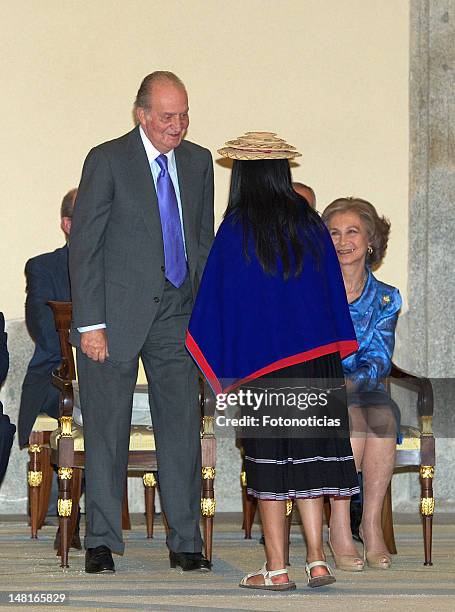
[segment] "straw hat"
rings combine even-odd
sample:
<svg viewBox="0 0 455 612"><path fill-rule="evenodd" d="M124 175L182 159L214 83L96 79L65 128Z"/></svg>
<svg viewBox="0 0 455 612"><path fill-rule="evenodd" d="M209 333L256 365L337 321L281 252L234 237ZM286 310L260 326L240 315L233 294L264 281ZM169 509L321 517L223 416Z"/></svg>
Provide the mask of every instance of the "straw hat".
<svg viewBox="0 0 455 612"><path fill-rule="evenodd" d="M246 132L244 136L241 136L234 140L226 141L226 146L218 150L219 155L233 159L242 160L277 159L291 159L302 155L294 148L282 139L277 137L275 133L267 132Z"/></svg>

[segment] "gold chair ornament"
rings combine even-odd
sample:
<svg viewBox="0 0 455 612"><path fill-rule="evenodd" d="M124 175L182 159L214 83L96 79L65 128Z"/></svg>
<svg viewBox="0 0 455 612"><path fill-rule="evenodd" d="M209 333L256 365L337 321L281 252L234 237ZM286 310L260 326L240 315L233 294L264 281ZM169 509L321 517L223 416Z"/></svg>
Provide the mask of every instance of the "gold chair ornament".
<svg viewBox="0 0 455 612"><path fill-rule="evenodd" d="M434 466L420 466L420 477L424 479L429 479L427 478L433 479L435 470Z"/></svg>
<svg viewBox="0 0 455 612"><path fill-rule="evenodd" d="M58 512L59 516L66 517L67 517L71 516L72 508L72 500L70 499L59 499L58 502Z"/></svg>
<svg viewBox="0 0 455 612"><path fill-rule="evenodd" d="M214 467L203 467L202 470L202 479L206 480L207 479L214 479L215 477L216 471Z"/></svg>
<svg viewBox="0 0 455 612"><path fill-rule="evenodd" d="M204 516L214 516L215 512L216 504L216 500L213 498L202 498L201 501L201 514Z"/></svg>
<svg viewBox="0 0 455 612"><path fill-rule="evenodd" d="M60 437L72 437L72 426L73 420L71 416L62 416L59 418L61 430Z"/></svg>
<svg viewBox="0 0 455 612"><path fill-rule="evenodd" d="M426 498L421 498L421 514L424 516L432 516L434 513L435 501L433 497L424 497Z"/></svg>
<svg viewBox="0 0 455 612"><path fill-rule="evenodd" d="M71 468L65 467L61 467L59 468L58 469L58 475L59 479L65 480L69 480L72 478L73 474L73 469Z"/></svg>
<svg viewBox="0 0 455 612"><path fill-rule="evenodd" d="M143 483L145 487L155 487L157 484L156 478L153 472L147 472L143 474Z"/></svg>
<svg viewBox="0 0 455 612"><path fill-rule="evenodd" d="M28 483L30 487L36 487L41 486L43 474L42 476L42 471L29 471L28 474Z"/></svg>

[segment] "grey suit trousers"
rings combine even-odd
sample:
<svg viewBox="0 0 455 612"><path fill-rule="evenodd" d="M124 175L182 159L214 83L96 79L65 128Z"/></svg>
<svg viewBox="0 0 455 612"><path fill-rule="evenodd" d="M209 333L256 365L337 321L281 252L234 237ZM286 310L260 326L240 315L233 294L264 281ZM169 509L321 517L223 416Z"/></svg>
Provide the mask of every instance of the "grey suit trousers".
<svg viewBox="0 0 455 612"><path fill-rule="evenodd" d="M197 370L184 345L184 338L193 302L188 278L178 290L166 281L158 313L152 324L140 353L148 380L150 405L157 450L158 477L163 507L170 529L167 541L169 549L175 552L199 552L203 546L199 527L201 483L200 429ZM78 349L77 360L86 454L85 472L86 482L86 549L106 544L114 553L122 554L124 549L121 525L121 511L126 479L133 394L137 377L139 355L128 361L114 361L109 358L102 364L88 358Z"/></svg>

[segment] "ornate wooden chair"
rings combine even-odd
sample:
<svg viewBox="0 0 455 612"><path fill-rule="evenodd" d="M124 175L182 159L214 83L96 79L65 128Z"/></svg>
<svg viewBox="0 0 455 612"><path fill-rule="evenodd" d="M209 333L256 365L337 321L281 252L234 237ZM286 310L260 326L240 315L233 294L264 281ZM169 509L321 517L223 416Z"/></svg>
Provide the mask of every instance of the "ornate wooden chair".
<svg viewBox="0 0 455 612"><path fill-rule="evenodd" d="M38 534L44 523L48 508L54 472L51 461L51 435L59 426L58 420L44 413L38 415L36 419L29 437L28 451L29 459L27 476L28 486L28 496L30 520L31 538L37 540ZM146 504L147 532L147 537L153 537L153 513L154 495L150 499L151 506ZM125 531L131 528L128 506L127 489L126 488L123 502L122 517L122 527ZM150 497L149 487L147 488L148 496Z"/></svg>
<svg viewBox="0 0 455 612"><path fill-rule="evenodd" d="M423 525L424 555L424 565L432 565L432 523L434 510L433 483L435 464L435 441L432 429L433 407L433 392L431 383L428 378L412 375L393 364L388 382L389 387L395 385L412 391L417 394L415 404L420 425L419 428L401 425L402 442L396 448L395 472L400 472L408 470L419 471L421 487L420 511ZM389 485L384 501L382 511L382 525L385 542L391 554L397 553L394 535L391 494L391 486ZM257 500L248 496L246 486L246 474L242 466L241 479L243 514L243 527L246 539L250 539L257 505ZM325 511L327 522L330 518L330 504L325 504ZM289 518L292 511L292 504L287 504L286 513ZM288 549L286 553L289 559Z"/></svg>
<svg viewBox="0 0 455 612"><path fill-rule="evenodd" d="M59 490L58 509L61 538L61 567L68 567L68 550L76 522L76 515L80 494L81 472L84 466L85 453L84 449L83 428L73 423L73 382L75 378L75 368L73 354L69 339L72 309L71 302L52 302L47 302L52 309L60 340L62 356L62 364L53 374L53 382L61 392L59 428L52 433L50 439L52 463L58 467ZM215 510L214 488L216 448L216 442L213 431L213 403L205 392L205 383L200 379L202 473L203 483L201 501L201 512L204 524L205 555L211 561L212 547L213 519ZM145 497L148 538L153 534L153 507L156 483L155 473L159 470L152 427L133 425L131 429L128 467L128 471L142 472L145 491ZM138 390L145 392L145 386Z"/></svg>
<svg viewBox="0 0 455 612"><path fill-rule="evenodd" d="M34 427L30 435L28 448L29 458L27 478L31 536L32 540L38 538L38 532L44 524L48 508L54 473L51 460L51 450L50 446L52 433L59 427L59 420L44 414L38 416L35 422ZM153 538L153 520L154 490L146 487L146 495L150 498L148 505L146 502L147 538ZM131 527L128 505L128 494L126 486L122 509L122 528L129 531Z"/></svg>
<svg viewBox="0 0 455 612"><path fill-rule="evenodd" d="M432 428L433 414L434 410L432 385L428 378L416 376L405 371L393 364L389 380L390 386L396 385L402 388L410 390L416 394L416 407L419 424L418 428L402 425L401 430L403 438L402 443L397 445L395 468L396 472L410 470L419 472L421 488L420 509L423 528L424 552L424 565L432 565L432 531L434 508L433 481L435 466L435 440ZM384 530L386 542L391 553L396 554L396 549L393 530L390 486L383 509L383 525L387 522L389 531ZM386 520L390 515L390 522Z"/></svg>

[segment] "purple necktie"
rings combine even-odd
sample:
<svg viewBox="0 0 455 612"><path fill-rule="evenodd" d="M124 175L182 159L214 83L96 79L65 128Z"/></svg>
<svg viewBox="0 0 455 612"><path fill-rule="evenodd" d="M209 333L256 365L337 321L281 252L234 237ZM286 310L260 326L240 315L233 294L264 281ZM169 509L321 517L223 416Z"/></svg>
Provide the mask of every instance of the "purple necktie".
<svg viewBox="0 0 455 612"><path fill-rule="evenodd" d="M161 171L157 179L157 193L162 230L164 248L165 268L165 277L177 288L183 284L187 274L187 267L179 212L177 200L173 184L168 171L168 159L164 154L160 154L156 159Z"/></svg>

